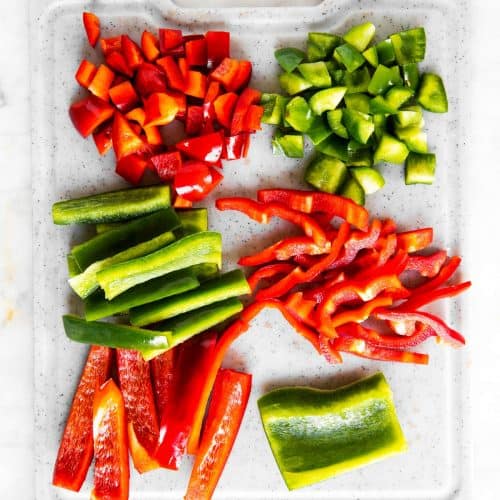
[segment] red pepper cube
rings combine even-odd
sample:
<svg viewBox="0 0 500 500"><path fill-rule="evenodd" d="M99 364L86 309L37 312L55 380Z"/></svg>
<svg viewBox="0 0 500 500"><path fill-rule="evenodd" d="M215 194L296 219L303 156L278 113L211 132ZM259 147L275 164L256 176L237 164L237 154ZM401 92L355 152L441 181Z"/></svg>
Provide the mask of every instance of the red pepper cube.
<svg viewBox="0 0 500 500"><path fill-rule="evenodd" d="M160 131L158 127L153 125L149 125L149 126L144 127L144 130L148 144L154 146L158 146L163 144L163 140Z"/></svg>
<svg viewBox="0 0 500 500"><path fill-rule="evenodd" d="M182 167L182 159L181 154L177 151L172 152L162 153L161 154L155 155L150 158L150 161L153 165L160 179L167 182L173 179L176 174Z"/></svg>
<svg viewBox="0 0 500 500"><path fill-rule="evenodd" d="M186 82L188 78L188 73L189 67L188 67L186 59L184 57L180 57L177 62L178 63L179 69L184 80Z"/></svg>
<svg viewBox="0 0 500 500"><path fill-rule="evenodd" d="M140 128L136 130L134 124L128 121L124 116L119 113L115 113L115 117L113 123L112 132L113 146L117 160L135 153L143 152L149 149L140 136Z"/></svg>
<svg viewBox="0 0 500 500"><path fill-rule="evenodd" d="M194 159L206 162L214 163L218 161L222 154L224 143L224 137L221 131L208 134L183 140L176 144L176 148L184 153L188 156Z"/></svg>
<svg viewBox="0 0 500 500"><path fill-rule="evenodd" d="M122 38L121 36L117 36L115 37L105 38L107 39L102 38L100 41L100 46L103 53L106 56L112 52L115 51L120 51L121 49Z"/></svg>
<svg viewBox="0 0 500 500"><path fill-rule="evenodd" d="M256 104L260 102L261 93L258 91L249 87L247 87L240 95L236 104L233 115L231 125L231 135L235 135L243 131L244 131L244 122L245 116L249 108L252 104Z"/></svg>
<svg viewBox="0 0 500 500"><path fill-rule="evenodd" d="M70 117L77 131L84 137L86 137L92 133L100 125L112 117L115 109L108 103L92 95L91 95L71 105L69 111Z"/></svg>
<svg viewBox="0 0 500 500"><path fill-rule="evenodd" d="M130 110L139 102L139 98L135 90L130 81L126 81L116 86L112 87L109 91L109 95L112 101L118 109L122 112L126 112Z"/></svg>
<svg viewBox="0 0 500 500"><path fill-rule="evenodd" d="M169 87L175 90L184 91L185 84L183 75L182 74L177 63L175 61L172 56L165 56L155 62L162 68L165 73L167 81Z"/></svg>
<svg viewBox="0 0 500 500"><path fill-rule="evenodd" d="M210 74L211 78L216 81L220 82L227 90L230 90L231 84L238 72L239 66L239 60L233 59L226 57L222 61Z"/></svg>
<svg viewBox="0 0 500 500"><path fill-rule="evenodd" d="M149 62L154 62L158 58L160 54L159 46L159 42L154 34L146 30L143 33L141 37L141 45L142 51L144 55Z"/></svg>
<svg viewBox="0 0 500 500"><path fill-rule="evenodd" d="M75 78L82 87L87 88L91 83L97 71L97 69L95 65L87 60L83 59L75 75Z"/></svg>
<svg viewBox="0 0 500 500"><path fill-rule="evenodd" d="M144 126L145 118L145 113L143 108L137 107L139 108L135 108L128 112L125 116L127 120L136 122L137 123L142 127Z"/></svg>
<svg viewBox="0 0 500 500"><path fill-rule="evenodd" d="M144 108L146 117L145 126L152 125L158 125L156 126L166 125L174 120L178 111L178 105L175 99L165 93L152 93L144 102Z"/></svg>
<svg viewBox="0 0 500 500"><path fill-rule="evenodd" d="M129 182L135 185L139 184L142 178L147 167L147 161L141 156L137 154L133 154L126 156L117 161L115 172Z"/></svg>
<svg viewBox="0 0 500 500"><path fill-rule="evenodd" d="M112 123L111 121L102 126L98 130L93 133L93 137L96 147L98 151L101 156L105 155L112 147Z"/></svg>
<svg viewBox="0 0 500 500"><path fill-rule="evenodd" d="M208 86L208 88L204 99L204 103L213 103L215 100L220 94L220 83L216 81L211 81Z"/></svg>
<svg viewBox="0 0 500 500"><path fill-rule="evenodd" d="M184 163L183 167L179 170L175 176L173 185L177 195L190 201L200 201L212 191L221 180L223 176L218 171L211 167L206 162L198 161L189 161Z"/></svg>
<svg viewBox="0 0 500 500"><path fill-rule="evenodd" d="M185 42L185 46L186 60L189 67L199 66L205 67L207 63L207 45L206 41L204 37Z"/></svg>
<svg viewBox="0 0 500 500"><path fill-rule="evenodd" d="M188 106L187 111L185 125L185 131L188 136L199 135L202 130L204 122L204 116L203 118L204 111L203 106Z"/></svg>
<svg viewBox="0 0 500 500"><path fill-rule="evenodd" d="M134 85L137 92L144 98L153 93L164 92L167 90L167 84L164 72L154 64L148 63L143 63L138 68L134 81Z"/></svg>
<svg viewBox="0 0 500 500"><path fill-rule="evenodd" d="M214 108L217 121L223 126L228 129L231 127L231 123L235 106L238 99L238 95L232 92L229 92L218 97L214 102Z"/></svg>
<svg viewBox="0 0 500 500"><path fill-rule="evenodd" d="M235 160L243 158L247 156L250 140L250 135L247 133L243 133L233 136L229 136L225 137L225 150L224 148L225 155L224 159L231 160Z"/></svg>
<svg viewBox="0 0 500 500"><path fill-rule="evenodd" d="M117 51L113 51L108 53L105 57L106 64L114 70L120 73L129 77L133 77L133 72L126 62L125 58L121 52Z"/></svg>
<svg viewBox="0 0 500 500"><path fill-rule="evenodd" d="M165 29L159 28L159 42L160 52L163 54L167 54L169 50L173 49L183 43L182 30L169 29Z"/></svg>
<svg viewBox="0 0 500 500"><path fill-rule="evenodd" d="M215 67L226 58L230 57L230 33L225 31L208 31L205 35L207 46L207 62L210 67Z"/></svg>
<svg viewBox="0 0 500 500"><path fill-rule="evenodd" d="M247 86L250 80L252 73L252 65L250 61L242 60L238 62L238 69L235 75L229 84L226 88L231 91L238 91Z"/></svg>
<svg viewBox="0 0 500 500"><path fill-rule="evenodd" d="M87 36L89 42L92 47L95 47L100 35L100 21L98 17L94 14L90 12L83 12L82 18L84 26Z"/></svg>
<svg viewBox="0 0 500 500"><path fill-rule="evenodd" d="M134 70L145 61L141 50L139 46L127 35L122 35L122 43L121 41L122 48L121 50L126 60L129 67Z"/></svg>
<svg viewBox="0 0 500 500"><path fill-rule="evenodd" d="M264 110L263 106L253 104L249 106L249 107L245 115L243 122L243 130L246 132L250 132L252 133L256 131L261 129L261 120Z"/></svg>
<svg viewBox="0 0 500 500"><path fill-rule="evenodd" d="M103 100L107 101L109 98L109 89L111 86L115 75L113 71L109 69L105 64L101 64L98 68L88 88L91 93Z"/></svg>
<svg viewBox="0 0 500 500"><path fill-rule="evenodd" d="M174 99L176 103L178 108L176 116L176 119L182 120L185 118L187 106L187 100L185 95L181 92L166 90L165 94Z"/></svg>
<svg viewBox="0 0 500 500"><path fill-rule="evenodd" d="M188 70L187 74L186 83L184 91L186 95L202 99L206 96L207 81L207 77L200 72L191 70Z"/></svg>

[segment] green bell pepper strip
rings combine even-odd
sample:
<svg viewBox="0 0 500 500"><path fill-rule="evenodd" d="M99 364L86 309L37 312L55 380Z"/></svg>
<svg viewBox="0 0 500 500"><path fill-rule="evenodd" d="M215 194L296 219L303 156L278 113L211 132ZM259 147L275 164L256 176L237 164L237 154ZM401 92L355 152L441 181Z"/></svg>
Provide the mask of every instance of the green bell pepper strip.
<svg viewBox="0 0 500 500"><path fill-rule="evenodd" d="M221 267L222 242L220 233L206 231L186 236L166 247L142 257L123 262L106 268L100 271L97 276L99 284L104 291L106 298L110 300L129 289L141 283L160 276L201 263L214 263Z"/></svg>
<svg viewBox="0 0 500 500"><path fill-rule="evenodd" d="M68 274L70 278L75 276L81 273L82 271L76 260L71 253L66 255L67 262Z"/></svg>
<svg viewBox="0 0 500 500"><path fill-rule="evenodd" d="M302 97L295 97L286 105L285 112L285 119L289 125L297 131L302 132L307 132L314 120L314 115L307 101Z"/></svg>
<svg viewBox="0 0 500 500"><path fill-rule="evenodd" d="M340 159L341 161L346 162L348 158L348 152L347 148L348 142L338 137L331 136L320 143L316 146L317 151L325 155Z"/></svg>
<svg viewBox="0 0 500 500"><path fill-rule="evenodd" d="M363 52L368 46L375 34L376 29L374 24L370 22L367 22L362 24L354 26L343 36L344 41L356 48L359 52Z"/></svg>
<svg viewBox="0 0 500 500"><path fill-rule="evenodd" d="M307 51L308 61L313 62L330 58L335 48L342 43L342 38L334 34L318 32L308 32Z"/></svg>
<svg viewBox="0 0 500 500"><path fill-rule="evenodd" d="M298 49L294 48L283 48L275 51L274 55L281 68L288 73L292 72L306 57L306 54L302 51Z"/></svg>
<svg viewBox="0 0 500 500"><path fill-rule="evenodd" d="M106 258L133 246L142 243L168 231L172 231L180 226L181 222L173 209L169 208L161 210L122 225L114 229L97 235L81 244L77 245L72 248L71 253L79 265L81 269L85 270L91 264Z"/></svg>
<svg viewBox="0 0 500 500"><path fill-rule="evenodd" d="M123 325L104 322L89 322L83 319L73 315L63 315L63 321L64 327L67 337L74 341L87 344L104 346L114 348L132 349L141 352L143 358L147 361L164 352L169 349L169 345L166 332L160 332Z"/></svg>
<svg viewBox="0 0 500 500"><path fill-rule="evenodd" d="M111 266L147 255L160 249L170 244L176 239L174 233L169 231L158 236L148 241L141 243L109 257L95 262L90 265L81 273L69 279L69 283L71 287L83 300L99 288L99 284L97 276L99 272Z"/></svg>
<svg viewBox="0 0 500 500"><path fill-rule="evenodd" d="M188 270L192 271L196 277L200 282L203 282L216 277L220 274L218 264L214 263L202 263L191 266Z"/></svg>
<svg viewBox="0 0 500 500"><path fill-rule="evenodd" d="M362 187L357 180L349 175L339 191L340 195L350 199L359 205L363 206L365 203L365 192Z"/></svg>
<svg viewBox="0 0 500 500"><path fill-rule="evenodd" d="M352 138L358 142L366 144L374 131L374 125L372 117L370 115L362 113L353 109L345 108L343 110L343 123Z"/></svg>
<svg viewBox="0 0 500 500"><path fill-rule="evenodd" d="M332 87L327 89L321 90L313 94L309 101L309 104L312 110L316 115L321 115L324 111L334 110L340 103L344 97L347 89L346 87Z"/></svg>
<svg viewBox="0 0 500 500"><path fill-rule="evenodd" d="M396 59L399 65L402 65L412 63L417 63L421 61L425 58L426 44L426 36L424 28L420 27L397 33L390 36Z"/></svg>
<svg viewBox="0 0 500 500"><path fill-rule="evenodd" d="M406 159L405 168L405 184L409 185L414 184L432 184L435 178L435 174L436 158L434 154L420 154L411 152Z"/></svg>
<svg viewBox="0 0 500 500"><path fill-rule="evenodd" d="M102 223L98 223L95 225L96 233L99 234L115 229L116 229L131 221L126 221L128 222L118 222Z"/></svg>
<svg viewBox="0 0 500 500"><path fill-rule="evenodd" d="M332 85L331 77L325 62L323 61L316 62L302 63L297 66L298 70L303 77L315 87L320 88L326 88Z"/></svg>
<svg viewBox="0 0 500 500"><path fill-rule="evenodd" d="M374 155L374 161L377 162L384 161L397 164L399 163L403 163L408 155L409 151L406 145L389 134L384 134L380 140Z"/></svg>
<svg viewBox="0 0 500 500"><path fill-rule="evenodd" d="M307 132L307 134L313 144L316 145L320 143L329 137L333 132L329 126L325 122L324 118L321 116L316 116L313 121Z"/></svg>
<svg viewBox="0 0 500 500"><path fill-rule="evenodd" d="M396 58L394 48L390 39L385 40L375 45L376 51L377 51L378 61L379 64L384 65L390 64L396 61Z"/></svg>
<svg viewBox="0 0 500 500"><path fill-rule="evenodd" d="M241 270L238 269L224 274L217 278L206 282L196 289L180 294L130 309L129 315L131 324L135 326L142 326L158 322L229 298L251 293L250 288Z"/></svg>
<svg viewBox="0 0 500 500"><path fill-rule="evenodd" d="M297 73L284 73L279 76L279 80L281 87L286 93L290 95L294 95L299 93L311 87L313 85Z"/></svg>
<svg viewBox="0 0 500 500"><path fill-rule="evenodd" d="M347 174L347 168L344 163L339 159L319 154L308 165L305 172L305 181L319 190L328 193L335 193L345 181Z"/></svg>
<svg viewBox="0 0 500 500"><path fill-rule="evenodd" d="M273 151L274 154L283 154L288 157L295 158L302 158L304 155L304 142L302 134L283 134L277 131L272 141Z"/></svg>
<svg viewBox="0 0 500 500"><path fill-rule="evenodd" d="M345 139L348 139L348 133L346 127L342 123L342 109L335 109L326 113L327 121L334 134Z"/></svg>
<svg viewBox="0 0 500 500"><path fill-rule="evenodd" d="M176 212L182 227L178 229L179 236L184 236L189 234L208 230L208 212L206 208L197 208L193 209L177 210Z"/></svg>
<svg viewBox="0 0 500 500"><path fill-rule="evenodd" d="M139 285L128 290L112 300L106 300L103 293L99 292L93 294L85 299L85 320L92 321L128 311L129 309L153 302L197 288L200 284L193 271L189 269L174 272Z"/></svg>
<svg viewBox="0 0 500 500"><path fill-rule="evenodd" d="M263 427L278 467L288 488L292 490L312 484L404 451L407 446L395 409L391 390L381 372L335 390L322 390L305 387L285 387L271 391L260 398L258 404Z"/></svg>
<svg viewBox="0 0 500 500"><path fill-rule="evenodd" d="M417 63L402 64L402 69L404 85L410 88L415 91L418 89L420 78L418 67Z"/></svg>
<svg viewBox="0 0 500 500"><path fill-rule="evenodd" d="M347 72L343 74L342 78L342 82L347 88L346 94L350 94L363 92L367 92L371 80L371 76L369 71L367 67L364 67L350 73Z"/></svg>
<svg viewBox="0 0 500 500"><path fill-rule="evenodd" d="M417 95L417 102L426 110L436 113L444 113L448 111L448 102L446 92L442 80L438 75L429 73L423 73Z"/></svg>
<svg viewBox="0 0 500 500"><path fill-rule="evenodd" d="M76 223L97 223L121 221L148 214L170 206L170 187L163 185L128 189L126 189L58 202L53 205L52 210L54 224L62 225Z"/></svg>
<svg viewBox="0 0 500 500"><path fill-rule="evenodd" d="M347 72L351 73L365 64L365 59L359 51L351 45L346 43L337 47L334 52L334 57L336 61L344 65L347 71Z"/></svg>

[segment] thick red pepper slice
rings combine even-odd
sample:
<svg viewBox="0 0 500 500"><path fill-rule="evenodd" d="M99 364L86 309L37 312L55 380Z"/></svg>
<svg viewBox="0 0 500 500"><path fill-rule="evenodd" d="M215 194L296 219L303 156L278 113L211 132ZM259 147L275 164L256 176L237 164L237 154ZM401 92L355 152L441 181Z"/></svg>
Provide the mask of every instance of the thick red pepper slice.
<svg viewBox="0 0 500 500"><path fill-rule="evenodd" d="M223 126L228 129L230 128L234 108L238 99L238 95L232 92L228 92L219 96L215 99L214 104L215 114L218 122Z"/></svg>
<svg viewBox="0 0 500 500"><path fill-rule="evenodd" d="M129 67L126 62L125 58L121 52L115 50L108 53L105 57L106 64L114 70L130 78L133 76L133 71Z"/></svg>
<svg viewBox="0 0 500 500"><path fill-rule="evenodd" d="M141 40L141 45L142 51L145 57L149 62L153 62L157 59L160 54L159 45L159 41L156 36L152 33L146 30L142 33Z"/></svg>
<svg viewBox="0 0 500 500"><path fill-rule="evenodd" d="M80 64L75 75L75 78L82 87L87 88L91 83L97 71L97 69L95 65L89 61L84 59Z"/></svg>
<svg viewBox="0 0 500 500"><path fill-rule="evenodd" d="M437 275L433 278L418 286L411 289L412 295L414 296L417 294L425 293L434 290L446 282L455 272L459 266L461 262L461 258L457 256L452 256L447 263L443 265Z"/></svg>
<svg viewBox="0 0 500 500"><path fill-rule="evenodd" d="M113 381L111 378L96 392L93 409L93 425L95 462L94 477L94 487L91 493L91 500L127 500L129 493L129 464L127 440L127 430L125 410L122 394Z"/></svg>
<svg viewBox="0 0 500 500"><path fill-rule="evenodd" d="M98 17L94 13L88 12L83 12L82 17L83 22L89 43L94 48L100 36L100 21Z"/></svg>
<svg viewBox="0 0 500 500"><path fill-rule="evenodd" d="M109 89L109 95L113 103L121 112L125 113L132 109L139 101L139 98L135 90L130 81L125 81Z"/></svg>
<svg viewBox="0 0 500 500"><path fill-rule="evenodd" d="M97 127L112 117L114 113L114 108L108 103L92 95L91 95L71 105L69 111L70 117L77 131L84 137L86 137L95 131Z"/></svg>
<svg viewBox="0 0 500 500"><path fill-rule="evenodd" d="M256 270L247 280L250 287L252 291L255 291L260 281L273 278L282 274L286 274L290 272L294 269L293 265L289 263L280 263L276 264L271 264L262 267Z"/></svg>
<svg viewBox="0 0 500 500"><path fill-rule="evenodd" d="M182 167L182 159L180 154L177 150L173 152L163 153L151 157L150 161L153 165L160 179L167 182L172 180L176 174Z"/></svg>
<svg viewBox="0 0 500 500"><path fill-rule="evenodd" d="M421 229L397 233L398 247L406 252L410 253L421 250L425 248L431 244L433 240L433 228L423 228Z"/></svg>
<svg viewBox="0 0 500 500"><path fill-rule="evenodd" d="M353 278L358 279L365 279L384 274L392 274L399 275L405 270L409 255L404 250L398 250L393 257L389 258L386 263L378 267L376 266L379 259L379 255L376 255L374 260L369 262L365 262L361 265L361 259L354 261L354 264L361 269L355 273L354 272Z"/></svg>
<svg viewBox="0 0 500 500"><path fill-rule="evenodd" d="M250 134L246 133L242 133L234 136L225 136L225 147L223 153L223 158L229 160L235 160L247 157L247 155L250 143Z"/></svg>
<svg viewBox="0 0 500 500"><path fill-rule="evenodd" d="M121 44L122 36L114 36L116 37L104 38L100 38L100 47L105 57L112 52L121 50Z"/></svg>
<svg viewBox="0 0 500 500"><path fill-rule="evenodd" d="M143 152L147 150L147 146L139 135L134 130L131 125L132 125L124 116L117 112L115 115L113 123L112 132L113 146L117 160L119 160L134 153Z"/></svg>
<svg viewBox="0 0 500 500"><path fill-rule="evenodd" d="M223 177L217 170L205 162L197 161L186 161L180 170L175 174L173 186L178 196L190 201L199 201L205 197L219 184Z"/></svg>
<svg viewBox="0 0 500 500"><path fill-rule="evenodd" d="M105 155L112 147L112 122L110 121L105 124L93 133L93 138L97 149L100 155Z"/></svg>
<svg viewBox="0 0 500 500"><path fill-rule="evenodd" d="M261 130L261 120L264 110L263 106L255 105L250 105L245 115L243 122L243 131L252 133L258 130Z"/></svg>
<svg viewBox="0 0 500 500"><path fill-rule="evenodd" d="M233 446L243 418L250 394L252 379L251 375L227 369L220 369L215 382L212 397L208 411L205 429L192 471L185 497L186 500L210 500L218 482Z"/></svg>
<svg viewBox="0 0 500 500"><path fill-rule="evenodd" d="M138 93L144 98L145 98L154 93L165 93L167 90L167 81L164 72L159 68L153 64L149 63L143 63L137 68L137 72L134 81L134 86Z"/></svg>
<svg viewBox="0 0 500 500"><path fill-rule="evenodd" d="M235 75L230 83L226 88L229 91L238 91L247 86L251 78L252 72L252 65L250 61L244 60L239 60L238 63L238 67Z"/></svg>
<svg viewBox="0 0 500 500"><path fill-rule="evenodd" d="M413 295L406 301L396 308L399 310L416 310L428 304L440 299L453 297L458 295L469 288L470 288L472 282L468 281L459 284L432 290Z"/></svg>
<svg viewBox="0 0 500 500"><path fill-rule="evenodd" d="M261 93L257 90L247 87L242 92L239 96L235 106L232 118L230 130L231 135L235 135L245 131L244 127L245 125L245 117L251 105L260 103Z"/></svg>
<svg viewBox="0 0 500 500"><path fill-rule="evenodd" d="M93 78L88 87L88 90L97 97L105 101L109 100L109 90L113 82L115 76L114 72L105 65L101 64L98 68Z"/></svg>
<svg viewBox="0 0 500 500"><path fill-rule="evenodd" d="M346 198L331 194L306 191L286 189L267 189L258 191L258 200L264 202L279 202L285 204L290 207L305 213L313 213L318 212L327 214L331 218L336 216L342 218L351 224L364 231L367 231L369 226L369 214L365 208Z"/></svg>
<svg viewBox="0 0 500 500"><path fill-rule="evenodd" d="M195 39L184 42L187 65L191 67L196 66L200 66L205 67L207 63L207 43L204 37Z"/></svg>
<svg viewBox="0 0 500 500"><path fill-rule="evenodd" d="M149 126L153 125L158 126L166 125L172 122L176 117L179 110L179 106L175 99L166 93L157 92L150 95L144 100L145 120L144 126Z"/></svg>
<svg viewBox="0 0 500 500"><path fill-rule="evenodd" d="M175 147L190 157L197 160L213 163L217 162L221 157L224 144L224 139L221 132L216 132L205 135L186 139L177 143Z"/></svg>
<svg viewBox="0 0 500 500"><path fill-rule="evenodd" d="M221 90L221 87L219 82L215 81L211 81L208 86L208 87L204 100L204 104L209 103L213 103L220 94Z"/></svg>
<svg viewBox="0 0 500 500"><path fill-rule="evenodd" d="M389 234L386 238L382 238L378 241L381 246L376 265L378 268L386 264L388 260L392 257L397 250L397 238L395 234Z"/></svg>
<svg viewBox="0 0 500 500"><path fill-rule="evenodd" d="M228 90L230 90L231 84L235 77L238 72L239 66L239 61L228 57L225 57L215 69L210 73L210 77L214 80L219 82Z"/></svg>
<svg viewBox="0 0 500 500"><path fill-rule="evenodd" d="M439 250L432 254L423 256L421 255L413 255L409 256L405 270L418 272L422 276L432 278L436 276L447 259L447 252L444 250Z"/></svg>
<svg viewBox="0 0 500 500"><path fill-rule="evenodd" d="M135 42L127 35L122 35L121 52L122 52L129 67L134 70L140 66L144 62L144 58L141 49L136 42Z"/></svg>
<svg viewBox="0 0 500 500"><path fill-rule="evenodd" d="M121 158L116 162L115 172L129 182L135 185L139 184L141 181L147 168L148 164L147 160L143 156L134 153Z"/></svg>
<svg viewBox="0 0 500 500"><path fill-rule="evenodd" d="M198 71L188 70L186 74L185 80L184 93L189 96L202 99L205 97L207 88L207 77L202 73Z"/></svg>
<svg viewBox="0 0 500 500"><path fill-rule="evenodd" d="M197 336L183 343L180 347L175 369L175 380L176 402L175 406L170 407L161 415L160 438L155 457L162 466L170 469L177 470L187 449L187 443L192 427L194 418L199 402L206 375L212 365L218 335L214 333L206 333L201 336Z"/></svg>
<svg viewBox="0 0 500 500"><path fill-rule="evenodd" d="M175 362L178 349L174 348L154 358L150 361L150 366L157 410L157 415L162 415L170 410L171 406L175 404Z"/></svg>
<svg viewBox="0 0 500 500"><path fill-rule="evenodd" d="M113 351L108 347L91 346L71 407L61 441L53 473L53 485L75 491L79 491L84 481L93 456L92 420L93 416L92 410L95 393L108 378L111 366Z"/></svg>
<svg viewBox="0 0 500 500"><path fill-rule="evenodd" d="M165 56L155 62L162 68L165 73L169 87L175 90L183 91L185 86L184 78L180 70L178 65L172 56Z"/></svg>
<svg viewBox="0 0 500 500"><path fill-rule="evenodd" d="M182 31L173 29L167 29L159 28L159 42L160 50L162 54L167 54L171 50L182 44L183 40Z"/></svg>
<svg viewBox="0 0 500 500"><path fill-rule="evenodd" d="M205 35L207 46L207 62L210 67L215 67L223 60L229 57L230 53L230 33L226 31L208 31Z"/></svg>

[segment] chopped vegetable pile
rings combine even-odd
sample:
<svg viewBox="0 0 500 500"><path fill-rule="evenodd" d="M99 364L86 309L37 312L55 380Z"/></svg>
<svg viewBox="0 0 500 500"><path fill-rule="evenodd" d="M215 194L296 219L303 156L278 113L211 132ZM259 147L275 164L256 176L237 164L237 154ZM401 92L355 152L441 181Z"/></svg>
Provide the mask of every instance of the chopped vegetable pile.
<svg viewBox="0 0 500 500"><path fill-rule="evenodd" d="M418 63L425 59L426 39L424 28L415 28L393 34L385 40L370 46L375 34L375 26L368 22L353 27L343 36L327 33L308 33L307 52L294 48L276 49L275 56L283 71L279 78L280 84L286 96L275 94L262 94L261 104L265 107L262 122L278 126L273 142L273 151L291 157L302 157L304 152L304 134L308 136L318 153L306 169L305 180L317 189L329 193L338 193L364 205L365 194L374 193L384 185L384 178L373 165L380 162L405 163L405 184L433 183L436 162L435 155L428 152L427 139L424 130L423 109L437 113L446 112L448 108L447 97L441 78L433 73L419 74Z"/></svg>

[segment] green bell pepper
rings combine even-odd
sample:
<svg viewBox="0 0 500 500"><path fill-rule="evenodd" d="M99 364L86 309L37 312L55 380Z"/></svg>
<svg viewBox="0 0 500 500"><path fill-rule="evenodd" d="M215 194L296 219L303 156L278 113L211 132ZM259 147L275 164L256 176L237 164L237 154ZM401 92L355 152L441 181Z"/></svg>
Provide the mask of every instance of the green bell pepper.
<svg viewBox="0 0 500 500"><path fill-rule="evenodd" d="M377 191L382 188L385 184L385 180L381 173L377 170L371 167L361 166L363 167L353 167L349 169L349 172L362 188L365 194L371 194Z"/></svg>
<svg viewBox="0 0 500 500"><path fill-rule="evenodd" d="M427 153L428 149L427 142L427 136L425 132L418 126L414 126L404 127L394 126L394 131L397 137L404 142L409 150L418 153Z"/></svg>
<svg viewBox="0 0 500 500"><path fill-rule="evenodd" d="M351 93L353 94L348 94L344 96L344 100L346 108L352 109L358 111L362 113L369 114L370 112L370 97L363 93Z"/></svg>
<svg viewBox="0 0 500 500"><path fill-rule="evenodd" d="M414 184L432 184L434 180L435 176L436 158L434 154L420 154L411 152L406 159L405 168L405 184L409 185Z"/></svg>
<svg viewBox="0 0 500 500"><path fill-rule="evenodd" d="M281 87L286 93L290 95L294 95L312 87L312 84L305 79L300 75L294 72L292 73L283 73L279 76L279 80Z"/></svg>
<svg viewBox="0 0 500 500"><path fill-rule="evenodd" d="M347 144L347 158L346 162L348 166L362 166L371 167L373 164L373 155L371 147L354 140L350 140Z"/></svg>
<svg viewBox="0 0 500 500"><path fill-rule="evenodd" d="M409 151L406 145L389 134L384 134L380 140L374 155L374 161L377 162L384 161L397 164L399 163L403 163L408 155Z"/></svg>
<svg viewBox="0 0 500 500"><path fill-rule="evenodd" d="M361 53L354 47L347 43L346 43L337 47L334 52L334 57L337 61L345 66L346 70L350 73L361 67L365 63L365 59Z"/></svg>
<svg viewBox="0 0 500 500"><path fill-rule="evenodd" d="M375 68L377 67L379 63L378 54L376 46L373 46L369 48L362 52L362 54L367 61L371 66Z"/></svg>
<svg viewBox="0 0 500 500"><path fill-rule="evenodd" d="M302 132L307 132L314 120L314 115L307 101L302 97L295 97L286 105L285 112L285 119L288 124L297 131Z"/></svg>
<svg viewBox="0 0 500 500"><path fill-rule="evenodd" d="M279 94L262 93L260 104L264 107L264 112L260 122L272 125L280 125L282 118L282 109L278 100Z"/></svg>
<svg viewBox="0 0 500 500"><path fill-rule="evenodd" d="M350 94L363 92L367 92L371 79L370 72L366 66L350 73L348 72L344 73L342 78L342 82L347 88L346 94Z"/></svg>
<svg viewBox="0 0 500 500"><path fill-rule="evenodd" d="M316 62L301 63L297 67L298 70L303 77L315 87L319 88L323 88L330 87L332 83L330 74L327 67L325 62L321 61Z"/></svg>
<svg viewBox="0 0 500 500"><path fill-rule="evenodd" d="M362 187L357 180L349 175L339 191L339 194L344 197L350 199L356 203L363 206L365 203L365 193Z"/></svg>
<svg viewBox="0 0 500 500"><path fill-rule="evenodd" d="M442 80L439 75L428 73L423 73L417 95L417 102L426 110L436 113L444 113L448 111L448 102L446 92Z"/></svg>
<svg viewBox="0 0 500 500"><path fill-rule="evenodd" d="M351 45L360 52L363 52L367 47L373 38L375 34L376 29L374 24L370 22L368 22L352 27L343 37L344 41Z"/></svg>
<svg viewBox="0 0 500 500"><path fill-rule="evenodd" d="M305 181L319 190L329 193L335 193L344 182L347 175L347 168L344 163L339 159L320 154L315 157L307 166L305 174Z"/></svg>
<svg viewBox="0 0 500 500"><path fill-rule="evenodd" d="M348 155L347 146L348 142L339 137L331 136L320 143L316 147L317 151L331 157L337 158L344 162L348 160Z"/></svg>
<svg viewBox="0 0 500 500"><path fill-rule="evenodd" d="M377 95L384 94L390 87L394 85L394 73L391 69L387 67L382 64L379 64L371 78L370 82L367 89L369 93L373 95Z"/></svg>
<svg viewBox="0 0 500 500"><path fill-rule="evenodd" d="M321 116L316 116L314 119L312 124L308 130L307 134L313 144L313 145L317 145L329 137L333 132L329 126L325 122L324 118Z"/></svg>
<svg viewBox="0 0 500 500"><path fill-rule="evenodd" d="M306 55L303 51L295 48L283 48L275 51L274 55L281 68L288 73L290 73L305 59Z"/></svg>
<svg viewBox="0 0 500 500"><path fill-rule="evenodd" d="M313 94L309 100L309 104L312 110L316 115L321 115L324 111L334 110L339 104L342 100L346 92L347 88L345 87L332 87L327 89L321 90Z"/></svg>
<svg viewBox="0 0 500 500"><path fill-rule="evenodd" d="M326 113L328 123L334 134L345 139L348 139L348 133L346 127L342 123L342 109L335 109Z"/></svg>
<svg viewBox="0 0 500 500"><path fill-rule="evenodd" d="M66 255L67 262L68 274L70 278L75 276L81 273L82 271L76 260L71 253Z"/></svg>
<svg viewBox="0 0 500 500"><path fill-rule="evenodd" d="M192 209L178 210L176 212L181 224L181 228L177 229L176 235L179 231L178 238L189 234L208 230L208 212L206 208L196 208Z"/></svg>
<svg viewBox="0 0 500 500"><path fill-rule="evenodd" d="M278 131L277 131L272 141L273 151L274 154L282 154L288 157L295 158L302 158L304 155L304 142L302 134L284 134Z"/></svg>
<svg viewBox="0 0 500 500"><path fill-rule="evenodd" d="M392 63L396 61L396 57L394 49L391 39L387 39L375 45L377 53L378 59L378 63L382 65L387 65Z"/></svg>
<svg viewBox="0 0 500 500"><path fill-rule="evenodd" d="M396 59L399 65L413 63L417 63L423 60L425 56L426 46L426 36L424 28L420 27L390 35L390 37L395 54Z"/></svg>
<svg viewBox="0 0 500 500"><path fill-rule="evenodd" d="M314 62L326 59L332 56L334 48L342 43L341 37L329 33L313 32L308 33L307 48L307 58L309 62Z"/></svg>
<svg viewBox="0 0 500 500"><path fill-rule="evenodd" d="M417 63L410 63L402 65L402 68L404 85L410 88L415 91L418 89L420 77Z"/></svg>
<svg viewBox="0 0 500 500"><path fill-rule="evenodd" d="M353 109L345 108L343 110L343 123L353 139L363 144L366 144L374 131L374 125L372 117L370 115L362 113Z"/></svg>

